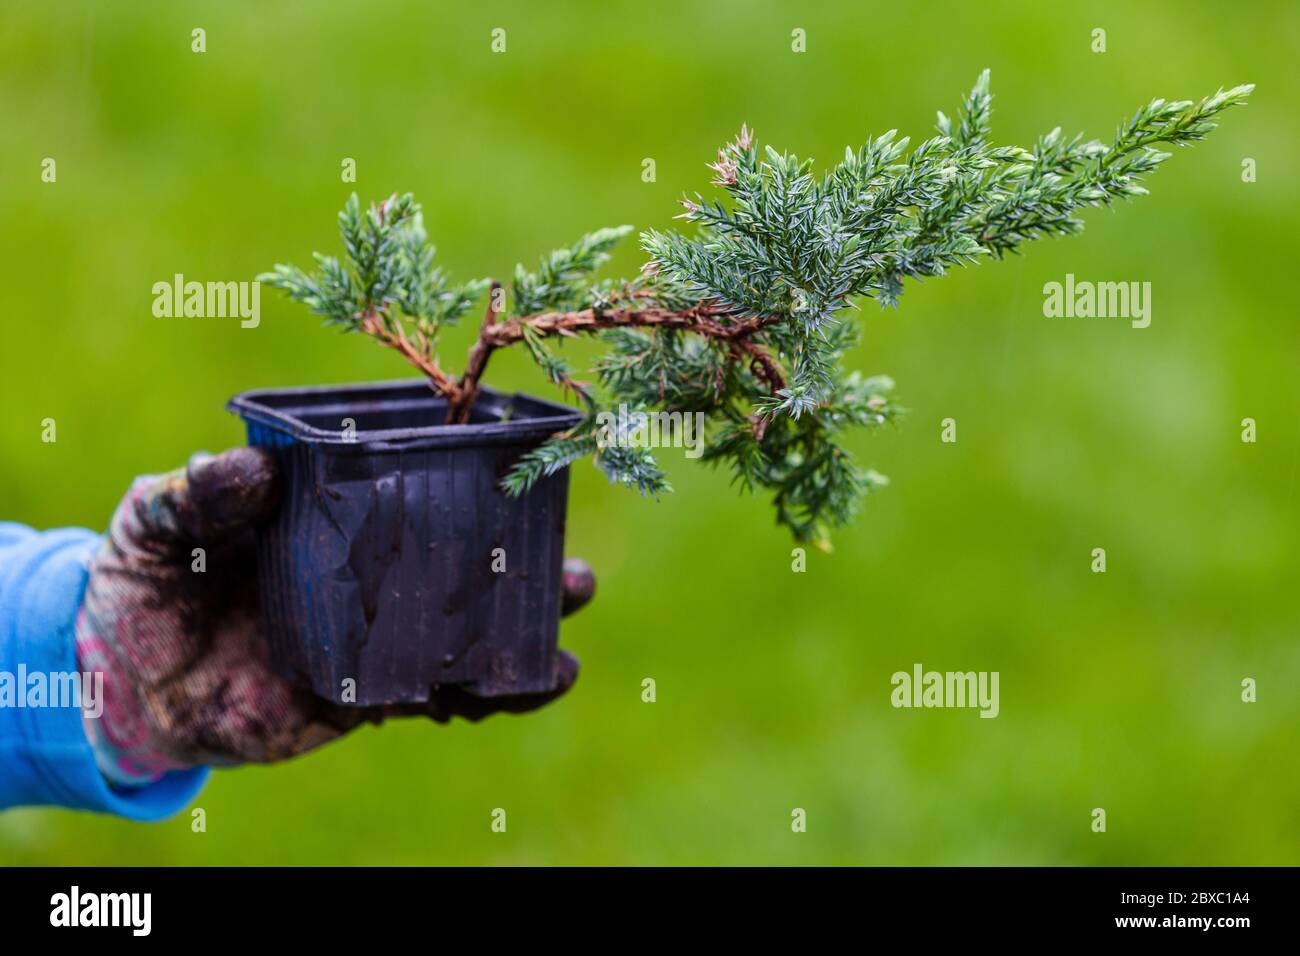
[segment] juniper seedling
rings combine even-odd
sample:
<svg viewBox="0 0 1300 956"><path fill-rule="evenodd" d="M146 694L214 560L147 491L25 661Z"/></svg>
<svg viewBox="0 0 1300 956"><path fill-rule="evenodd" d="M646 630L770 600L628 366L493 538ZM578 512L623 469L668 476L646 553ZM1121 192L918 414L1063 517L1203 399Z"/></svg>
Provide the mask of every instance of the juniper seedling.
<svg viewBox="0 0 1300 956"><path fill-rule="evenodd" d="M984 71L954 118L938 113L937 134L913 148L893 130L844 153L844 160L818 177L809 159L758 147L746 126L710 167L724 199L685 198L683 218L697 227L691 232L647 230L639 237L649 261L634 280L592 279L631 226L597 230L543 258L535 269L517 266L508 292L487 278L453 284L437 266L412 195L394 196L363 211L354 193L338 217L346 258L317 255L314 273L283 265L259 277L334 324L363 333L400 352L448 402L448 423L466 422L483 373L494 350L521 343L550 380L583 405L587 419L524 456L503 481L511 494L589 454L610 478L652 496L672 489L650 450L598 423L598 412L624 404L633 410L706 414L706 461L727 466L741 488L770 492L778 519L800 540L824 541L830 528L850 520L863 494L885 483L883 476L857 465L839 440L848 427L877 428L901 416L891 379L843 369L842 357L858 338L857 323L842 314L862 297L897 306L906 279L942 275L951 267L1004 256L1031 239L1081 232L1080 210L1147 193L1141 181L1169 157L1157 144L1189 145L1215 129L1214 116L1245 101L1253 86L1239 86L1196 101L1153 101L1120 125L1110 144L1051 131L1029 148L991 144L989 73ZM439 332L461 318L486 295L488 305L461 376L444 372L435 355ZM582 333L601 337L609 350L594 366L595 382L580 382L553 345Z"/></svg>

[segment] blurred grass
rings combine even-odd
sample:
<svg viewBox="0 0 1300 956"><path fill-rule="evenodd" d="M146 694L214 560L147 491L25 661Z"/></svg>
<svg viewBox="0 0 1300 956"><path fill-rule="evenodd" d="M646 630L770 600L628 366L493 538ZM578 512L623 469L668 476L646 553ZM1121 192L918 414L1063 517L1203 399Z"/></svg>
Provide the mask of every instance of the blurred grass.
<svg viewBox="0 0 1300 956"><path fill-rule="evenodd" d="M222 403L243 388L400 377L401 362L365 343L320 331L305 313L267 294L258 330L229 321L157 320L150 313L152 283L172 277L234 280L335 245L333 214L353 187L339 182L340 160L355 157L363 199L411 189L422 201L443 262L457 275L501 274L596 225L668 226L682 191L704 189L711 152L746 120L765 142L828 160L890 126L922 137L987 65L994 71L996 139L1024 143L1055 125L1103 137L1149 97L1190 98L1248 80L1259 89L1208 141L1171 159L1134 206L1091 214L1083 237L1034 245L1026 256L908 289L900 312L864 311L863 371L894 374L912 414L903 428L856 443L854 449L894 480L801 576L765 501L736 497L725 478L666 454L678 495L644 503L580 465L572 489L569 552L588 556L600 575L600 598L564 630L585 671L573 695L540 715L473 726L386 725L281 767L219 772L201 797L209 830L191 834L188 815L150 826L40 809L0 815L0 860L16 863L489 863L1300 864L1297 560L1300 361L1292 289L1296 228L1297 6L1266 2L1228 13L1210 4L961 4L599 3L555 11L536 4L264 3L4 4L0 38L0 140L4 415L0 415L0 516L33 524L101 526L131 477L243 439ZM934 669L1000 670L1002 716L889 708L889 674L919 661ZM1153 325L1043 318L1041 287L1064 276L1153 283ZM492 384L546 392L524 356L494 359ZM453 366L470 340L465 327L443 346ZM939 443L939 420L957 418L959 443ZM1259 680L1259 703L1238 701L1243 676ZM1091 548L1107 548L1108 573L1088 573ZM1259 444L1238 441L1244 416L1259 421ZM489 832L492 808L508 808L508 834ZM640 679L657 679L658 703L640 703ZM508 53L489 53L492 28L507 29ZM44 417L58 420L58 444L38 441ZM791 808L807 809L808 833L790 833ZM1092 28L1108 30L1108 53L1089 52ZM208 52L190 53L190 29L206 28ZM1089 832L1095 806L1108 809L1108 833ZM58 160L58 184L39 181L45 156ZM1258 160L1259 182L1240 182L1244 156ZM790 53L792 28L807 30L808 53ZM658 182L641 182L642 158L656 159ZM616 263L627 274L640 263L632 247Z"/></svg>

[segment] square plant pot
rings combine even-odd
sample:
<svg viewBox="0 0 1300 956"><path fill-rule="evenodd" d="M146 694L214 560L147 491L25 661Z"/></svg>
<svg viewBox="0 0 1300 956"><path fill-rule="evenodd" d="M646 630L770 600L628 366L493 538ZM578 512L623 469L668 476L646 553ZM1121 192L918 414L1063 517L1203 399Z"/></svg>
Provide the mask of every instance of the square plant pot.
<svg viewBox="0 0 1300 956"><path fill-rule="evenodd" d="M553 690L560 612L568 469L542 480L518 499L503 493L498 482L523 453L582 419L573 409L522 395L507 396L481 388L467 425L443 425L447 404L420 379L384 383L249 391L232 398L227 407L246 421L249 444L271 450L281 466L282 500L275 520L258 534L257 560L272 667L331 702L369 705L427 700L434 685L457 684L484 697Z"/></svg>

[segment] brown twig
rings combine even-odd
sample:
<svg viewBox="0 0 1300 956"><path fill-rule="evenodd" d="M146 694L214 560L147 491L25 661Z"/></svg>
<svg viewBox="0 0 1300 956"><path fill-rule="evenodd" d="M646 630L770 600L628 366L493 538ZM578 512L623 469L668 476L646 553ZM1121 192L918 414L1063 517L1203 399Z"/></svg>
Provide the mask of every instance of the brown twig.
<svg viewBox="0 0 1300 956"><path fill-rule="evenodd" d="M785 388L786 383L782 371L768 351L745 337L730 339L729 344L734 352L739 351L748 355L751 360L751 371L775 393Z"/></svg>
<svg viewBox="0 0 1300 956"><path fill-rule="evenodd" d="M425 374L436 391L453 401L459 396L460 389L455 381L443 371L431 357L426 356L412 346L400 330L395 333L384 326L382 318L376 313L370 312L360 322L361 330L375 338L383 344L401 353L407 361Z"/></svg>
<svg viewBox="0 0 1300 956"><path fill-rule="evenodd" d="M522 339L526 329L540 335L571 335L614 328L668 328L685 330L724 342L737 358L749 357L751 370L774 393L785 387L785 377L779 365L767 349L750 340L751 336L776 320L770 317L727 320L725 309L710 303L703 303L684 310L670 310L651 308L605 310L594 308L579 311L542 313L501 323L485 323L471 352L471 360L482 353L482 365L493 349L508 346ZM462 389L473 388L477 376L470 376L469 367L461 383Z"/></svg>
<svg viewBox="0 0 1300 956"><path fill-rule="evenodd" d="M465 369L458 384L459 395L449 403L447 424L463 424L467 422L478 390L478 384L494 349L487 341L488 330L496 324L501 304L500 283L493 281L490 288L488 304L479 335L469 352Z"/></svg>
<svg viewBox="0 0 1300 956"><path fill-rule="evenodd" d="M362 320L361 329L400 353L429 378L434 390L448 399L447 424L462 424L468 421L482 375L494 350L520 342L528 331L540 335L573 335L615 328L662 328L688 331L725 344L738 361L749 360L751 372L774 393L785 387L785 375L773 355L763 346L751 340L752 336L777 320L773 317L729 319L724 308L707 302L682 310L655 308L588 309L568 312L547 312L499 323L500 301L498 282L492 284L487 310L459 382L444 372L432 358L412 347L400 330L395 333L387 328L378 314L369 314Z"/></svg>
<svg viewBox="0 0 1300 956"><path fill-rule="evenodd" d="M751 335L770 323L771 319L752 318L723 322L725 310L709 304L701 304L688 309L676 311L656 308L603 310L592 308L578 311L541 313L521 319L517 318L482 330L481 334L492 348L507 346L523 338L525 326L540 335L583 333L621 327L667 328L691 331L716 339L740 339Z"/></svg>

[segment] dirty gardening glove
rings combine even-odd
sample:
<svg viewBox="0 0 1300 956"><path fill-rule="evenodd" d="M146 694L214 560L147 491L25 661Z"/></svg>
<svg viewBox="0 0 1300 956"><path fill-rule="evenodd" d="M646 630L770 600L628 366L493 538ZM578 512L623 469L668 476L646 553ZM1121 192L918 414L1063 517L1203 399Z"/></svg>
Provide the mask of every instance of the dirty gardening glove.
<svg viewBox="0 0 1300 956"><path fill-rule="evenodd" d="M497 711L524 712L541 706L565 693L577 678L578 661L562 650L557 661L557 688L548 693L481 699L454 685L435 688L428 702L374 708L337 706L293 685L269 669L261 622L252 529L273 514L278 499L274 458L255 448L236 448L217 456L195 455L185 470L137 479L114 513L107 539L92 560L85 597L76 624L77 655L81 671L104 673L103 714L84 721L101 770L110 781L122 785L144 785L171 768L277 761L308 751L366 722L377 723L388 717L422 715L444 722L457 715L476 721ZM594 578L584 562L569 560L564 567L564 614L583 606L594 592ZM196 548L203 548L204 573L193 571Z"/></svg>

